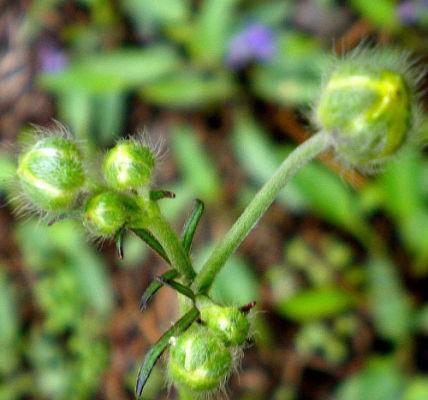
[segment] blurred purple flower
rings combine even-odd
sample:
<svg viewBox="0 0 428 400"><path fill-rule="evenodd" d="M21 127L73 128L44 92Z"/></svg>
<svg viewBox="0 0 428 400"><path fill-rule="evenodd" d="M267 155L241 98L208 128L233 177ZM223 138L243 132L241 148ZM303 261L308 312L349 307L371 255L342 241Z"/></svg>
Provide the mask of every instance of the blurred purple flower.
<svg viewBox="0 0 428 400"><path fill-rule="evenodd" d="M252 61L267 62L276 54L276 39L273 31L267 26L260 23L254 23L249 25L248 25L234 36L229 43L226 61L229 66L234 69L240 69Z"/></svg>
<svg viewBox="0 0 428 400"><path fill-rule="evenodd" d="M412 0L408 0L401 3L397 6L397 10L398 16L401 22L405 24L412 24L416 22L417 20L417 9L416 5Z"/></svg>
<svg viewBox="0 0 428 400"><path fill-rule="evenodd" d="M402 23L408 25L418 23L422 15L428 13L428 0L406 0L402 2L397 6L397 13L399 18Z"/></svg>
<svg viewBox="0 0 428 400"><path fill-rule="evenodd" d="M38 62L40 70L44 72L52 73L56 73L62 71L67 66L68 62L68 58L64 51L58 47L52 44L47 43L43 43L38 49L37 54Z"/></svg>

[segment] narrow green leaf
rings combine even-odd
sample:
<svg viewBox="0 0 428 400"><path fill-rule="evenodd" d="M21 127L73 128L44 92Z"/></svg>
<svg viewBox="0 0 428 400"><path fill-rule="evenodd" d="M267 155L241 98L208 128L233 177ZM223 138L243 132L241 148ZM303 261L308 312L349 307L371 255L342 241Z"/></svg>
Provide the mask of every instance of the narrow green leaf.
<svg viewBox="0 0 428 400"><path fill-rule="evenodd" d="M154 190L150 191L150 200L155 201L166 198L172 199L176 197L176 195L174 192L167 190Z"/></svg>
<svg viewBox="0 0 428 400"><path fill-rule="evenodd" d="M171 338L184 332L199 316L199 311L195 308L193 308L171 327L151 348L147 354L138 375L136 387L136 395L140 398L145 385L152 369L157 361L168 345Z"/></svg>
<svg viewBox="0 0 428 400"><path fill-rule="evenodd" d="M166 278L162 276L159 276L155 279L164 286L168 286L175 290L179 293L192 300L194 300L195 296L192 290L188 287L176 281L175 281L171 278Z"/></svg>
<svg viewBox="0 0 428 400"><path fill-rule="evenodd" d="M148 231L144 229L133 229L132 231L139 237L144 241L170 265L170 261L165 251L162 246L152 234Z"/></svg>
<svg viewBox="0 0 428 400"><path fill-rule="evenodd" d="M162 287L163 283L162 283L158 280L153 280L144 292L140 300L139 307L140 310L143 311L147 308L148 304L151 299L160 288ZM178 271L172 269L170 270L169 270L160 276L165 280L169 280L177 278L179 275Z"/></svg>
<svg viewBox="0 0 428 400"><path fill-rule="evenodd" d="M194 207L191 213L184 226L182 236L182 242L183 246L188 253L190 251L192 242L199 222L202 216L204 209L204 203L200 200L196 198Z"/></svg>
<svg viewBox="0 0 428 400"><path fill-rule="evenodd" d="M116 247L116 251L119 258L120 259L122 260L124 255L123 248L124 231L122 228L116 235L115 239Z"/></svg>

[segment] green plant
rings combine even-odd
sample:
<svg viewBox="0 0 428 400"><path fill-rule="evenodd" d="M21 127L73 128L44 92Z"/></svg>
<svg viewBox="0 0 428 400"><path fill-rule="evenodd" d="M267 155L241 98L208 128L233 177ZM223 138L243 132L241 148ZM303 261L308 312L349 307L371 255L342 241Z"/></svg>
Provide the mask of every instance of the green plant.
<svg viewBox="0 0 428 400"><path fill-rule="evenodd" d="M169 372L172 383L176 385L183 398L191 398L218 390L233 370L234 362L232 351L238 351L248 337L250 329L247 314L253 305L237 308L217 304L208 296L214 281L226 262L257 223L285 186L301 168L323 152L333 149L343 163L366 170L378 166L393 156L415 137L418 114L417 82L410 66L409 60L396 51L372 50L359 50L342 60L337 60L321 91L314 109L314 116L319 132L293 150L255 196L229 231L214 249L197 274L190 256L192 240L203 211L203 202L197 201L180 239L162 215L159 200L174 196L170 191L151 189L152 172L156 163L155 151L143 141L130 139L118 142L105 156L102 165L102 179L90 170L83 174L84 160L73 139L58 136L54 129L52 136L41 138L20 157L17 173L18 180L28 201L41 213L55 212L63 217L81 217L92 235L102 238L115 238L120 257L125 231L132 231L149 245L170 265L171 269L155 280L144 292L140 306L144 309L153 295L165 284L178 291L182 316L160 339L147 354L138 377L136 391L139 398L154 365L165 349L170 348ZM365 239L378 261L387 258L377 238L370 234ZM311 292L312 298L331 298L333 291ZM340 294L336 302L341 306L348 301ZM359 228L359 232L367 233L364 226ZM370 62L373 57L377 59L375 64Z"/></svg>

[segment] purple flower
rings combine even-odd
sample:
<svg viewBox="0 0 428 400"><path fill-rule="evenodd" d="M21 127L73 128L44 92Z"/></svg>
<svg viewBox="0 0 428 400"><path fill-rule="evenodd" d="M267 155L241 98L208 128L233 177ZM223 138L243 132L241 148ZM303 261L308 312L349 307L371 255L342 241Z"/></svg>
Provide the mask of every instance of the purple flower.
<svg viewBox="0 0 428 400"><path fill-rule="evenodd" d="M270 28L260 23L254 23L249 25L248 25L234 36L229 43L226 61L229 66L234 69L240 69L252 61L267 62L275 55L276 49L276 42L274 33Z"/></svg>
<svg viewBox="0 0 428 400"><path fill-rule="evenodd" d="M416 22L417 20L417 9L416 5L412 0L408 0L403 2L397 6L397 10L398 16L401 22L405 24L412 24Z"/></svg>
<svg viewBox="0 0 428 400"><path fill-rule="evenodd" d="M399 18L402 23L408 25L417 23L422 19L420 18L428 13L428 0L420 0L418 1L414 0L407 0L400 3L397 7L397 13Z"/></svg>
<svg viewBox="0 0 428 400"><path fill-rule="evenodd" d="M54 73L62 71L67 66L68 62L68 58L64 51L58 47L52 44L47 43L43 43L38 49L37 55L39 67L41 71L50 73Z"/></svg>

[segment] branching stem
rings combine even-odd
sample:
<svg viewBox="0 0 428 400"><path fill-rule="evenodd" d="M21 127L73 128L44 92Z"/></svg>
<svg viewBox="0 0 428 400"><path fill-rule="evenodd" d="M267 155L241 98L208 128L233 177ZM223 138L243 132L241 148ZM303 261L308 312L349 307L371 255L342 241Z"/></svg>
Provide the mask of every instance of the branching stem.
<svg viewBox="0 0 428 400"><path fill-rule="evenodd" d="M155 202L151 202L148 212L148 221L145 221L144 226L132 226L131 229L138 231L138 228L143 228L148 230L152 234L162 247L165 252L167 257L170 262L171 266L179 272L183 279L183 284L189 284L192 282L196 275L194 271L188 254L184 248L177 235L169 224L164 218L161 213L158 206Z"/></svg>
<svg viewBox="0 0 428 400"><path fill-rule="evenodd" d="M285 159L276 172L265 184L256 195L229 231L217 245L197 276L194 282L194 289L195 293L207 293L209 290L216 276L227 260L251 231L268 208L273 202L281 190L298 171L302 167L311 160L329 148L331 141L330 136L325 133L320 132L309 139L300 145Z"/></svg>

